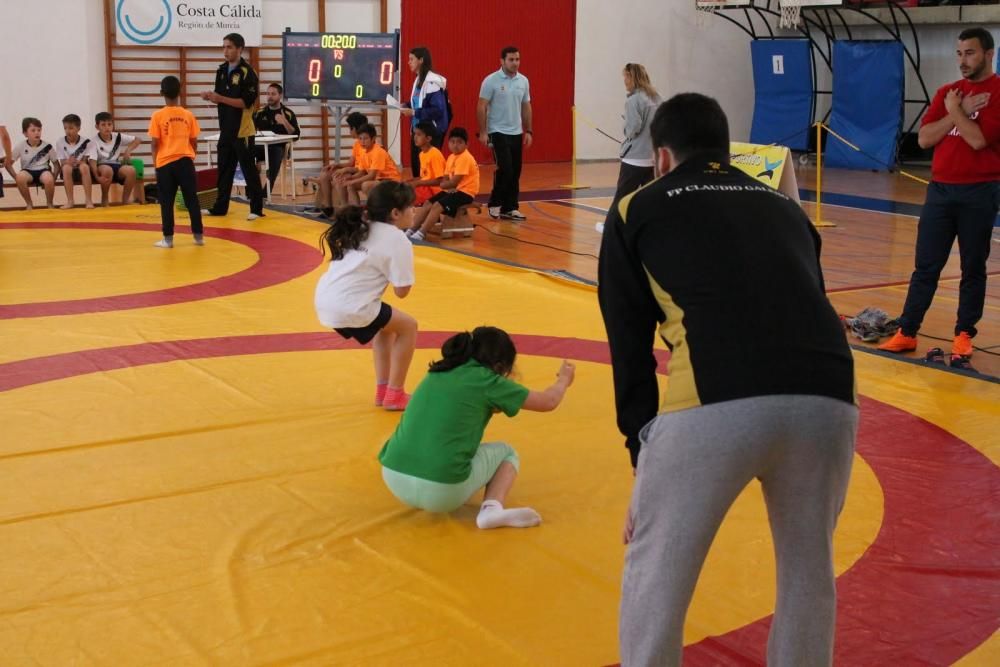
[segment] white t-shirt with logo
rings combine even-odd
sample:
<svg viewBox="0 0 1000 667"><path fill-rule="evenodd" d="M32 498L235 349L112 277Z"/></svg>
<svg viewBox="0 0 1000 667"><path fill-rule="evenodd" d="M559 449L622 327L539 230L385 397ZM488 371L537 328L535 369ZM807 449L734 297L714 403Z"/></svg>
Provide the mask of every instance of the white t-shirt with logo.
<svg viewBox="0 0 1000 667"><path fill-rule="evenodd" d="M79 136L76 144L69 144L66 137L64 136L57 140L55 147L55 156L57 160L64 161L72 157L76 158L79 162L88 158L95 159L96 153L94 144L92 140Z"/></svg>
<svg viewBox="0 0 1000 667"><path fill-rule="evenodd" d="M389 283L396 287L412 286L415 280L412 243L407 239L403 231L391 224L375 222L370 225L369 236L358 249L347 251L342 259L330 262L328 270L320 279L315 292L315 307L320 322L327 328L357 328L367 326L375 320L380 311L382 295Z"/></svg>
<svg viewBox="0 0 1000 667"><path fill-rule="evenodd" d="M43 140L36 146L30 146L26 140L22 140L15 145L12 150L12 160L20 162L20 169L25 170L37 171L49 169L51 161L55 159L54 148L50 143Z"/></svg>
<svg viewBox="0 0 1000 667"><path fill-rule="evenodd" d="M95 147L96 157L98 164L116 164L121 162L121 156L129 145L137 138L134 136L122 133L112 132L109 142L104 142L98 133L91 139Z"/></svg>

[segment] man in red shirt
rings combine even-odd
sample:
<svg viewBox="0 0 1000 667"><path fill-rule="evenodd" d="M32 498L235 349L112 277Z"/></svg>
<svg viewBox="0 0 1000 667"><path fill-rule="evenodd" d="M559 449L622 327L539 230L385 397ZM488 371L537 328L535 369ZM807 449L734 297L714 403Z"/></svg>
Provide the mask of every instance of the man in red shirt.
<svg viewBox="0 0 1000 667"><path fill-rule="evenodd" d="M957 236L961 260L961 282L951 361L953 367L968 368L973 349L972 341L983 312L986 292L986 265L990 250L992 231L1000 202L1000 78L993 71L994 39L986 29L979 27L964 30L958 37L957 59L963 79L939 88L922 122L917 140L922 148L935 147L932 165L932 178L918 225L914 271L911 278L898 333L878 348L892 352L905 352L917 349L916 334L932 301L940 275Z"/></svg>

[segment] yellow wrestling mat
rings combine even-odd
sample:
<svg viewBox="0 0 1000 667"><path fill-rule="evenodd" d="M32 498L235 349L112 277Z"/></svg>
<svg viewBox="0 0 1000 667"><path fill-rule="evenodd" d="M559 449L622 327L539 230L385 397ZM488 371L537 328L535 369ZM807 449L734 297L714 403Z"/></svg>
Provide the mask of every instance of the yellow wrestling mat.
<svg viewBox="0 0 1000 667"><path fill-rule="evenodd" d="M474 526L475 501L452 515L431 515L402 507L383 486L375 455L399 418L372 406L372 354L318 326L312 304L314 285L325 268L316 244L324 225L275 212L252 224L243 221L245 207L236 205L228 219L207 218L206 247L195 247L181 226L173 250L156 249L160 217L155 207L0 214L0 626L0 663L7 665L270 665L605 665L617 662L617 612L622 561L621 526L633 478L615 423L611 374L594 288L429 247L416 248L417 283L410 298L390 302L417 317L422 334L406 387L413 390L444 336L485 323L518 335L520 380L531 387L547 387L563 356L577 360L577 381L556 413L494 418L486 437L515 445L523 467L508 504L533 506L544 518L538 529L481 531ZM862 426L848 500L837 532L838 664L998 664L1000 442L996 435L1000 385L858 352ZM686 664L761 664L775 585L771 544L759 486L751 485L732 508L712 549L688 616Z"/></svg>

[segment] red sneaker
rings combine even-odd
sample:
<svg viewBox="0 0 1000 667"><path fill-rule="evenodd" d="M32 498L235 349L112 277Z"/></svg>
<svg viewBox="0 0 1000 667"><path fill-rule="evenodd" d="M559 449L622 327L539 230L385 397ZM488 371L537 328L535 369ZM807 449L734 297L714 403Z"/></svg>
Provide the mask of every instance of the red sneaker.
<svg viewBox="0 0 1000 667"><path fill-rule="evenodd" d="M386 393L383 403L383 407L388 411L404 411L411 396L401 389L393 388L389 388Z"/></svg>
<svg viewBox="0 0 1000 667"><path fill-rule="evenodd" d="M901 353L916 350L918 345L917 337L905 336L900 329L899 329L889 341L878 346L878 349L894 353Z"/></svg>
<svg viewBox="0 0 1000 667"><path fill-rule="evenodd" d="M961 331L954 339L951 354L966 357L971 357L973 353L972 338L967 332Z"/></svg>

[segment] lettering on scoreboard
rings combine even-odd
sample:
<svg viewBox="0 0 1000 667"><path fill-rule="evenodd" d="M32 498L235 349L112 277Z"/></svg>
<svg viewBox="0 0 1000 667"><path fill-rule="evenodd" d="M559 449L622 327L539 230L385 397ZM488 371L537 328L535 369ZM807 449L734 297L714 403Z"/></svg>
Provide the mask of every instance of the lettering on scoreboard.
<svg viewBox="0 0 1000 667"><path fill-rule="evenodd" d="M298 99L316 99L363 102L384 102L387 94L397 95L395 85L399 56L399 33L306 33L284 32L283 37L283 82L286 97Z"/></svg>

